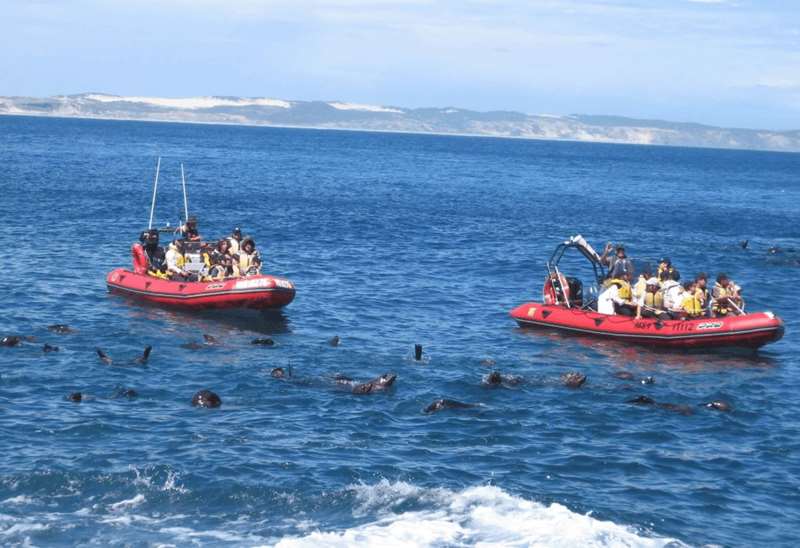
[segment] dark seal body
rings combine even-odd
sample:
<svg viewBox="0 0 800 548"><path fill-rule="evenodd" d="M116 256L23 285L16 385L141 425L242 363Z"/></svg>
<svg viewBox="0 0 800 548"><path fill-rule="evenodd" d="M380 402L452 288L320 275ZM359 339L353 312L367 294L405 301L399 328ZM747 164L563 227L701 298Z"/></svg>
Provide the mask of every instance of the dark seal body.
<svg viewBox="0 0 800 548"><path fill-rule="evenodd" d="M387 373L369 381L368 382L356 385L351 391L355 394L369 394L374 392L388 390L393 384L397 376L392 373Z"/></svg>
<svg viewBox="0 0 800 548"><path fill-rule="evenodd" d="M454 400L446 399L440 399L435 401L426 407L423 412L427 414L433 413L447 409L465 409L477 407L476 404L465 403Z"/></svg>
<svg viewBox="0 0 800 548"><path fill-rule="evenodd" d="M214 408L220 407L222 402L220 397L215 393L209 390L199 390L193 397L191 402L193 406L197 407Z"/></svg>

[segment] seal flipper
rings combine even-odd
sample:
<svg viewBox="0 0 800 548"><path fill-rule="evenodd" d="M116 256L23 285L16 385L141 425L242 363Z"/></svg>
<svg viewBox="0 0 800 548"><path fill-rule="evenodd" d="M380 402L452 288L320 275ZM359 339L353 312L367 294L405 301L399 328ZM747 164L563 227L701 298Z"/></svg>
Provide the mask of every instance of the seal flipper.
<svg viewBox="0 0 800 548"><path fill-rule="evenodd" d="M140 364L144 364L148 361L152 348L152 346L148 345L144 350L142 356L136 359L136 363Z"/></svg>
<svg viewBox="0 0 800 548"><path fill-rule="evenodd" d="M113 361L104 351L99 348L96 348L96 351L99 357L102 362L108 365L111 365Z"/></svg>

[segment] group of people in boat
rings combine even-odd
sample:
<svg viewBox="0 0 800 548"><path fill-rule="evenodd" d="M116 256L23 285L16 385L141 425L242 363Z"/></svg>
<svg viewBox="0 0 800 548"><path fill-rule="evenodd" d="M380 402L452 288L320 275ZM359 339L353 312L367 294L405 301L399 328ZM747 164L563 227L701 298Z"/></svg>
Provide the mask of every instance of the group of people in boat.
<svg viewBox="0 0 800 548"><path fill-rule="evenodd" d="M618 314L638 318L678 319L708 317L718 317L743 314L744 302L741 296L742 289L724 273L719 273L713 286L710 290L708 276L703 271L690 280L681 283L681 275L666 256L659 260L657 271L653 274L647 266L633 281L634 263L627 257L623 246L614 246L608 243L599 261L608 268L608 272L597 301L597 311L606 314Z"/></svg>
<svg viewBox="0 0 800 548"><path fill-rule="evenodd" d="M193 215L175 232L181 237L173 239L166 249L159 245L159 229L147 229L140 234L140 243L133 245L134 272L164 279L182 281L212 281L235 277L251 276L260 273L262 259L253 239L248 236L243 236L240 228L234 228L230 236L224 237L213 243L203 241L197 227L197 220Z"/></svg>

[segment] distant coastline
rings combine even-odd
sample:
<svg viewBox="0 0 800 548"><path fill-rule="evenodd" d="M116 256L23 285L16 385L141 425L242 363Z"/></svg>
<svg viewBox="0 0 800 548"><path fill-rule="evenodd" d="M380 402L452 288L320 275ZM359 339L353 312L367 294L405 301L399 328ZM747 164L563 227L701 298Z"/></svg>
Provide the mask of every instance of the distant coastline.
<svg viewBox="0 0 800 548"><path fill-rule="evenodd" d="M700 124L636 119L613 116L581 115L562 116L525 114L511 111L478 112L453 107L408 109L400 107L357 104L337 101L293 101L265 98L219 97L172 98L115 96L98 92L45 98L23 97L0 97L0 115L231 125L401 133L605 143L800 152L800 130L782 131L714 127Z"/></svg>

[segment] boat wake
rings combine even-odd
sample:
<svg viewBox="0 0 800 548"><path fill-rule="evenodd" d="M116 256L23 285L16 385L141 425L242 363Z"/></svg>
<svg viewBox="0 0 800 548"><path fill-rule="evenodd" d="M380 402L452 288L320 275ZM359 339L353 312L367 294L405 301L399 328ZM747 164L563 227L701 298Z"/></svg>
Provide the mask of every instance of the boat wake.
<svg viewBox="0 0 800 548"><path fill-rule="evenodd" d="M384 480L374 485L356 485L353 489L357 503L354 514L383 514L377 521L339 531L315 531L304 536L284 538L277 542L277 547L334 546L496 546L524 545L561 546L638 546L645 547L684 546L675 539L652 537L635 529L573 512L558 503L545 505L512 495L498 487L485 485L454 491L443 489L425 489L403 482L389 482ZM426 506L425 510L402 510L407 507Z"/></svg>

